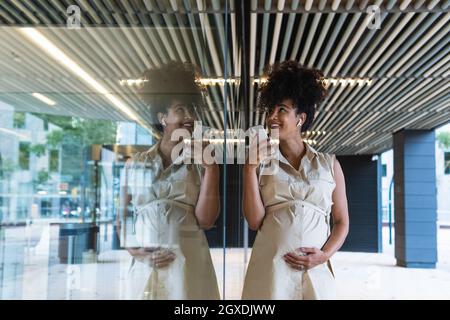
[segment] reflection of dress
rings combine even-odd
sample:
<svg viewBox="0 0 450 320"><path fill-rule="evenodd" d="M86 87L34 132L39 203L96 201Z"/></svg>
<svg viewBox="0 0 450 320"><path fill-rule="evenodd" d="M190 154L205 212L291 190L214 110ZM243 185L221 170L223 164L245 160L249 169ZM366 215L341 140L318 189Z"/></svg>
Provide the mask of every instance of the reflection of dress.
<svg viewBox="0 0 450 320"><path fill-rule="evenodd" d="M219 291L207 241L203 230L199 228L194 212L195 206L199 195L202 173L201 166L186 164L173 164L164 170L161 158L158 151L159 143L146 152L137 154L127 166L127 185L132 198L132 203L135 210L135 219L125 235L125 246L152 248L157 247L170 250L175 253L175 259L169 266L162 268L153 268L147 264L133 259L129 272L128 283L128 298L136 299L220 299Z"/></svg>
<svg viewBox="0 0 450 320"><path fill-rule="evenodd" d="M329 220L332 203L332 195L335 185L333 174L333 166L334 156L317 152L306 143L306 153L301 162L299 171L293 168L279 151L279 170L273 175L262 174L268 167L260 165L259 174L260 190L266 212L262 225L259 230L253 246L252 253L246 275L242 299L335 299L335 282L330 262L319 265L307 271L294 270L283 259L283 255L300 247L315 247L321 249L328 239L329 233Z"/></svg>

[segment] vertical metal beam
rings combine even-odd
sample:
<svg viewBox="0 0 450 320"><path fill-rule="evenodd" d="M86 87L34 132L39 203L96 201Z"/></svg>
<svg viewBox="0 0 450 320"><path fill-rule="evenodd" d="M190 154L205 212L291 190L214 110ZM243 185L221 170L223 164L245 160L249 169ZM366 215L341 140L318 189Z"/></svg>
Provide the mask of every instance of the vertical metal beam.
<svg viewBox="0 0 450 320"><path fill-rule="evenodd" d="M242 129L247 129L250 125L249 118L250 120L250 104L249 97L250 85L252 85L250 77L250 67L249 63L250 59L250 24L251 0L243 0L237 1L236 8L237 26L238 34L243 35L240 39L240 46L239 50L241 53L242 58L241 69L240 94L242 106L245 116L244 122L246 127Z"/></svg>

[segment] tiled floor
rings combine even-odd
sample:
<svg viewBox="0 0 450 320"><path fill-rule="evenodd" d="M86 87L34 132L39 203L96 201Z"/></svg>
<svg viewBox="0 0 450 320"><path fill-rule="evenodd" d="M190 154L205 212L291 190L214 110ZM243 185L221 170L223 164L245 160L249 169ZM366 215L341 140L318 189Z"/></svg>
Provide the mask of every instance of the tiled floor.
<svg viewBox="0 0 450 320"><path fill-rule="evenodd" d="M1 288L0 295L1 299L123 299L125 275L128 268L129 256L125 251L101 250L97 263L88 263L70 266L61 264L53 257L48 257L55 253L44 248L52 248L51 239L55 236L53 230L42 230L43 234L48 233L47 239L40 237L40 241L28 249L19 240L23 238L23 234L12 232L8 234L8 245L1 248L0 256L3 260L0 280ZM436 269L408 269L395 266L393 246L385 244L383 254L338 252L332 259L338 284L338 299L450 299L450 229L439 229L438 237L439 247L439 262ZM244 249L227 248L226 252L225 299L240 299L245 272ZM221 293L223 292L223 249L212 249L211 251ZM387 239L387 229L383 229L384 239Z"/></svg>

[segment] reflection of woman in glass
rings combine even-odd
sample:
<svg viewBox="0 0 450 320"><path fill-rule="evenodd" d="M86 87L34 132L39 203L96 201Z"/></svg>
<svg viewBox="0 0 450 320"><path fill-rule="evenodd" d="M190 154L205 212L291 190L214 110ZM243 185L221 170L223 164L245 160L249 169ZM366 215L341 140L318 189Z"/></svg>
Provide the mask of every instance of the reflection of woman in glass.
<svg viewBox="0 0 450 320"><path fill-rule="evenodd" d="M135 155L132 160L127 162L123 184L122 198L125 203L124 208L129 202L134 210L132 219L122 219L121 234L122 246L126 247L133 257L127 284L130 299L220 299L215 273L206 239L203 229L210 229L214 224L219 214L219 170L217 165L194 164L194 160L178 162L191 152L178 152L175 148L181 140L171 141L172 133L176 130L186 131L190 136L194 128L196 113L203 104L202 90L197 86L195 69L189 64L172 62L157 69L149 70L144 74L145 82L139 92L143 100L150 108L150 112L162 134L162 139L147 151Z"/></svg>
<svg viewBox="0 0 450 320"><path fill-rule="evenodd" d="M251 229L258 231L246 275L242 299L331 299L335 297L335 285L334 276L329 259L342 245L348 232L348 212L344 178L342 170L334 155L318 152L302 140L301 132L305 132L312 124L316 106L326 97L327 91L323 84L323 74L318 70L304 68L293 60L274 65L269 72L267 81L261 88L259 105L268 112L266 122L270 134L274 136L277 130L279 137L279 150L274 155L278 158L278 162L267 157L257 157L257 164L246 163L244 171L244 213ZM271 142L267 140L257 145L251 144L251 152L271 147ZM333 227L330 232L330 214L333 219ZM269 167L274 174L266 172ZM273 170L274 163L278 170Z"/></svg>

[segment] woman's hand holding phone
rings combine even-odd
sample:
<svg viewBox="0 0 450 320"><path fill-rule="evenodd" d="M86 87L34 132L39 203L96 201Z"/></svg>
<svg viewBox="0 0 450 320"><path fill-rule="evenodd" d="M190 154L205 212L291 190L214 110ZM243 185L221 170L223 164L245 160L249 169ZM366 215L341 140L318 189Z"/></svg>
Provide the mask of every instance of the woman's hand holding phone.
<svg viewBox="0 0 450 320"><path fill-rule="evenodd" d="M251 168L256 168L259 164L268 160L272 158L273 154L275 153L275 149L272 144L270 139L267 134L263 126L258 125L249 129L250 133L249 137L250 141L249 148L249 153L247 158L246 165Z"/></svg>

